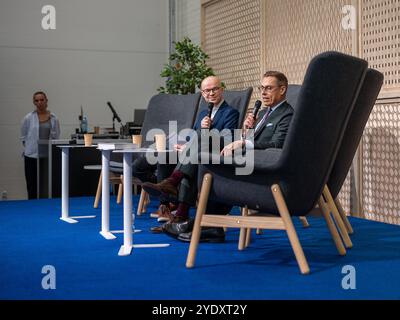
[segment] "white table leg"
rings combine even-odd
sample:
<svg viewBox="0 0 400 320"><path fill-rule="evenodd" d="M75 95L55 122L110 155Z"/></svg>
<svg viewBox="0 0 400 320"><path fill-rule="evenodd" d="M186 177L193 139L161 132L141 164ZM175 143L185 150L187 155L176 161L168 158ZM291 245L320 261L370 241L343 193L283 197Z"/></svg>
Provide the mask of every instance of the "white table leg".
<svg viewBox="0 0 400 320"><path fill-rule="evenodd" d="M70 218L69 215L69 148L61 148L62 162L62 193L61 197L62 205L62 215L60 219L68 223L77 223L78 221Z"/></svg>
<svg viewBox="0 0 400 320"><path fill-rule="evenodd" d="M110 231L110 207L109 184L109 166L111 150L101 150L102 156L102 209L101 207L102 213L102 224L100 233L105 239L110 240L117 239Z"/></svg>
<svg viewBox="0 0 400 320"><path fill-rule="evenodd" d="M123 196L124 201L123 205L124 225L124 243L121 247L118 255L123 256L130 255L132 248L132 224L133 220L132 201L132 153L123 153L123 174L124 192Z"/></svg>
<svg viewBox="0 0 400 320"><path fill-rule="evenodd" d="M131 254L132 248L154 248L167 247L171 244L139 244L133 245L133 240L132 231L134 215L132 208L132 153L126 152L123 154L124 182L124 244L120 248L118 255L121 256L127 256Z"/></svg>

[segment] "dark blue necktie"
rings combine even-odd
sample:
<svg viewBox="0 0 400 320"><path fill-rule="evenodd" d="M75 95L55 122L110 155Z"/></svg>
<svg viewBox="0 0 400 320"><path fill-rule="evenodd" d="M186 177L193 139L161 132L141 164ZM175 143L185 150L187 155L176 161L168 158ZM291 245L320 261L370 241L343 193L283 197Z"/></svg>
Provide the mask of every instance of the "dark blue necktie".
<svg viewBox="0 0 400 320"><path fill-rule="evenodd" d="M268 109L261 120L256 126L256 127L255 131L254 136L255 137L262 132L262 130L264 127L267 119L271 111L271 108L268 108Z"/></svg>

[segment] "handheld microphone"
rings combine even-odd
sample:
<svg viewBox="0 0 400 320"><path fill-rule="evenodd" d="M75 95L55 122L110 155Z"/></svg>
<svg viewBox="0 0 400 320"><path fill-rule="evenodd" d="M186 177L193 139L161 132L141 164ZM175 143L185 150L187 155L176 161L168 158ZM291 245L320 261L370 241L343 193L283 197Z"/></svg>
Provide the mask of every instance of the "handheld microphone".
<svg viewBox="0 0 400 320"><path fill-rule="evenodd" d="M263 103L259 100L256 100L252 113L253 118L255 119L260 108L262 104Z"/></svg>
<svg viewBox="0 0 400 320"><path fill-rule="evenodd" d="M116 120L117 118L117 121L121 123L122 122L120 118L113 107L110 102L107 102L107 104L110 108L115 118Z"/></svg>
<svg viewBox="0 0 400 320"><path fill-rule="evenodd" d="M252 113L253 118L255 119L260 108L262 104L263 103L259 100L256 100ZM242 133L242 139L245 140L246 138L246 133L245 129L246 129L244 126ZM248 129L250 129L249 127Z"/></svg>
<svg viewBox="0 0 400 320"><path fill-rule="evenodd" d="M256 119L257 114L262 104L262 103L260 100L256 100L254 107L252 111L253 120L254 119Z"/></svg>
<svg viewBox="0 0 400 320"><path fill-rule="evenodd" d="M215 105L211 102L209 102L208 105L208 117L211 118L212 110L214 106Z"/></svg>

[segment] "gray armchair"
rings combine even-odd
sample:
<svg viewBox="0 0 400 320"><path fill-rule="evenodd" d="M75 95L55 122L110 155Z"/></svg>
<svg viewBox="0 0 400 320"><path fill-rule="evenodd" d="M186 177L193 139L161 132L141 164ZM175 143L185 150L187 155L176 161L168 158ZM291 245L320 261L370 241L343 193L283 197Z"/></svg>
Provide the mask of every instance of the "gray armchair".
<svg viewBox="0 0 400 320"><path fill-rule="evenodd" d="M178 132L183 129L192 127L199 104L200 93L195 94L184 95L164 94L158 94L152 97L149 102L141 130L142 140L142 147L147 147L154 142L144 140L149 130L157 128L162 130L168 135L169 121L176 121ZM123 171L122 157L122 153L111 153L110 164L110 171L112 174L112 179L118 180ZM140 214L145 201L144 194L142 193L138 213ZM119 184L119 189L117 201L121 198L122 194L121 189L123 183ZM101 193L98 189L95 201L95 208ZM139 156L134 153L133 162ZM102 188L100 182L98 188Z"/></svg>
<svg viewBox="0 0 400 320"><path fill-rule="evenodd" d="M297 103L299 95L301 89L301 85L297 84L289 84L287 91L286 98L288 103L296 110Z"/></svg>
<svg viewBox="0 0 400 320"><path fill-rule="evenodd" d="M383 74L373 69L368 69L359 95L357 99L344 134L344 137L336 157L324 194L332 210L339 214L344 222L346 230L342 226L340 229L343 239L346 237L345 233L353 234L353 229L346 215L338 198L337 197L344 182L353 160L370 114L375 104L383 83Z"/></svg>
<svg viewBox="0 0 400 320"><path fill-rule="evenodd" d="M367 61L336 52L326 52L315 57L309 64L299 95L295 113L283 149L254 150L254 170L251 175L243 176L235 175L235 165L201 164L199 170L199 182L202 182L199 202L186 265L189 268L193 267L202 226L210 226L273 229L286 230L302 275L309 273L309 267L290 216L305 216L318 202L325 210L326 208L322 200L322 191L328 179L355 101L357 97L367 69ZM274 215L273 217L253 216L226 216L205 214L208 199L228 204L249 208ZM327 211L323 212L331 233L335 229Z"/></svg>
<svg viewBox="0 0 400 320"><path fill-rule="evenodd" d="M327 185L324 187L323 194L326 204L331 212L339 231L344 244L341 242L339 237L333 238L341 254L345 254L345 248L352 248L352 242L348 235L353 233L353 229L347 217L339 200L338 195L350 168L364 129L376 100L379 94L383 81L383 75L379 72L373 69L368 69L362 86L351 114L348 124L344 133L344 137L341 144L332 169ZM295 109L300 86L296 85L290 85L288 91L288 100ZM239 244L241 248L248 245L249 241L249 231L243 239L245 243Z"/></svg>

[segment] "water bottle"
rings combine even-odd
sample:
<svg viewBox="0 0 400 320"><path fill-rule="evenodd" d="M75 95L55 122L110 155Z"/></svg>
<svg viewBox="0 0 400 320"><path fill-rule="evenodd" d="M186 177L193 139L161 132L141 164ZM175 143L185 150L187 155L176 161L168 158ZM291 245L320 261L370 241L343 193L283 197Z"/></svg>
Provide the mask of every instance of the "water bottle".
<svg viewBox="0 0 400 320"><path fill-rule="evenodd" d="M7 200L7 191L3 191L1 197L1 199L2 201Z"/></svg>
<svg viewBox="0 0 400 320"><path fill-rule="evenodd" d="M83 133L87 133L88 131L88 121L86 116L84 116L82 117L81 126L81 132Z"/></svg>

